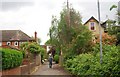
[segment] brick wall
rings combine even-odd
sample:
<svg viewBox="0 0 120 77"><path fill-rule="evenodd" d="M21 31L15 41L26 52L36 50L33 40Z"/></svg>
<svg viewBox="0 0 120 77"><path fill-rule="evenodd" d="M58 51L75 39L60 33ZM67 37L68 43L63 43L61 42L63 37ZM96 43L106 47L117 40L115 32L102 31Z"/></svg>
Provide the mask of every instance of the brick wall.
<svg viewBox="0 0 120 77"><path fill-rule="evenodd" d="M19 67L16 68L8 70L2 71L2 75L20 75L21 74L21 70L20 72L21 68Z"/></svg>
<svg viewBox="0 0 120 77"><path fill-rule="evenodd" d="M31 74L35 69L36 65L33 61L33 63L31 63L27 65L23 65L9 70L0 71L0 76L3 75L27 75Z"/></svg>

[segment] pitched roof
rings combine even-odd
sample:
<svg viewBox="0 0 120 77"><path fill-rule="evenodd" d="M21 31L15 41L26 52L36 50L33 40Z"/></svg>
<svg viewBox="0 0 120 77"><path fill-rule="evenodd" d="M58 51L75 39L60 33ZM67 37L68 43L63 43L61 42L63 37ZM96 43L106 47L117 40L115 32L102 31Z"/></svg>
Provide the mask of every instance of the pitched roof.
<svg viewBox="0 0 120 77"><path fill-rule="evenodd" d="M33 39L26 34L20 30L0 30L0 41L15 41L19 40L20 41L31 41L35 39ZM2 36L2 37L1 38L1 36Z"/></svg>
<svg viewBox="0 0 120 77"><path fill-rule="evenodd" d="M84 25L89 22L89 20L93 19L98 22L99 22L97 19L92 16L92 17L87 20L84 24Z"/></svg>
<svg viewBox="0 0 120 77"><path fill-rule="evenodd" d="M100 25L104 28L106 28L106 24L107 20Z"/></svg>

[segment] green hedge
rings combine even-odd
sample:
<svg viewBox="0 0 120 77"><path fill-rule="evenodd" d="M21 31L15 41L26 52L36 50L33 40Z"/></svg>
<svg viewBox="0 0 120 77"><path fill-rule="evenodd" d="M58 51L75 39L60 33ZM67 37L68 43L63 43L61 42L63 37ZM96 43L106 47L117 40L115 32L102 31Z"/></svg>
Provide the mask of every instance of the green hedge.
<svg viewBox="0 0 120 77"><path fill-rule="evenodd" d="M59 55L56 54L54 57L54 61L57 63L59 63Z"/></svg>
<svg viewBox="0 0 120 77"><path fill-rule="evenodd" d="M21 65L23 57L23 56L22 52L16 50L10 49L6 49L2 48L1 50L0 48L0 54L2 51L2 70L10 69Z"/></svg>
<svg viewBox="0 0 120 77"><path fill-rule="evenodd" d="M64 65L68 71L69 70L72 74L77 75L91 75L102 76L100 75L107 77L113 76L117 76L120 75L120 51L118 47L114 46L113 46L105 45L107 46L103 46L103 62L104 63L100 64L100 54L99 50L96 50L100 47L96 47L94 53L89 53L81 54L72 59L68 59L65 63Z"/></svg>

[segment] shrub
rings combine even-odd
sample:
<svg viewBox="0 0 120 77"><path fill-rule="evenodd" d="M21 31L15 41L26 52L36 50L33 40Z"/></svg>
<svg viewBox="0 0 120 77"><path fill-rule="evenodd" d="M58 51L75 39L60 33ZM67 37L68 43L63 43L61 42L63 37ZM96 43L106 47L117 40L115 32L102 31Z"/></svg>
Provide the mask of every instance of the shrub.
<svg viewBox="0 0 120 77"><path fill-rule="evenodd" d="M64 65L66 68L67 69L73 74L76 75L104 75L105 77L108 76L108 77L112 76L116 76L117 74L117 77L120 73L120 60L119 56L120 54L119 47L107 45L103 46L103 61L101 65L100 62L100 54L99 50L95 49L96 52L94 53L89 53L81 54L72 59L68 59L65 63Z"/></svg>
<svg viewBox="0 0 120 77"><path fill-rule="evenodd" d="M59 63L59 55L55 55L54 57L54 61L57 63Z"/></svg>
<svg viewBox="0 0 120 77"><path fill-rule="evenodd" d="M30 43L26 42L24 44L23 42L20 46L20 50L21 50L23 54L23 58L27 58L28 56L28 50L27 52L28 44Z"/></svg>
<svg viewBox="0 0 120 77"><path fill-rule="evenodd" d="M2 52L2 69L4 70L13 68L21 65L23 57L23 56L22 52L16 50L10 49L6 49L2 48L3 49L0 49L1 54Z"/></svg>
<svg viewBox="0 0 120 77"><path fill-rule="evenodd" d="M29 53L35 54L39 54L40 52L40 45L36 43L30 43L29 45L28 43L28 47L27 50L31 52Z"/></svg>
<svg viewBox="0 0 120 77"><path fill-rule="evenodd" d="M39 49L41 53L41 60L44 60L45 58L45 49L41 47L39 48L41 49Z"/></svg>
<svg viewBox="0 0 120 77"><path fill-rule="evenodd" d="M102 34L102 43L105 44L114 45L115 44L117 40L115 36L111 35L106 34L108 33L103 33L105 34ZM96 39L96 43L99 43L100 41L99 35L95 35L97 36Z"/></svg>

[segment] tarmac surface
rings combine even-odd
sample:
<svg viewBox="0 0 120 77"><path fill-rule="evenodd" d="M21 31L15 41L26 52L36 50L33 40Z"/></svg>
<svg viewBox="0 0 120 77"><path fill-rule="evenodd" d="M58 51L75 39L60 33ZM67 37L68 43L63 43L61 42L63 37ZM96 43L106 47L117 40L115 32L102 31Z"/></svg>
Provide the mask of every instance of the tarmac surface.
<svg viewBox="0 0 120 77"><path fill-rule="evenodd" d="M62 76L67 77L71 77L71 74L69 73L65 70L58 64L53 63L52 68L49 68L49 63L47 62L43 64L44 65L39 66L37 70L36 69L36 73L35 71L32 75L38 75L41 76L39 75L45 76L43 75L49 76L53 76L51 77L55 76L57 77L60 76L64 77Z"/></svg>

